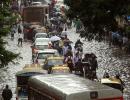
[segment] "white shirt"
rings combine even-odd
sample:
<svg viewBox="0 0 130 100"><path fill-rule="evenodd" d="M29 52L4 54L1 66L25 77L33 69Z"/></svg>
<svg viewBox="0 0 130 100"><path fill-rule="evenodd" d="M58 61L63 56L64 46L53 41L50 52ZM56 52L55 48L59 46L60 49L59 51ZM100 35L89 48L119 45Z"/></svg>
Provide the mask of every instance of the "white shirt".
<svg viewBox="0 0 130 100"><path fill-rule="evenodd" d="M18 38L22 38L23 40L23 34L21 33L22 34L18 34Z"/></svg>

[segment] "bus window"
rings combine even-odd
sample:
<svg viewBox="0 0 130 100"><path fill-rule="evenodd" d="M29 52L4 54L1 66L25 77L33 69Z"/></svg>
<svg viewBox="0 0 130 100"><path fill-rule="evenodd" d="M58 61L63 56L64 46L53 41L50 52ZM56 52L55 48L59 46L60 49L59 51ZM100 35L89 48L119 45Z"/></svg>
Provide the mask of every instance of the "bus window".
<svg viewBox="0 0 130 100"><path fill-rule="evenodd" d="M23 87L18 87L18 96L23 96L21 97L28 96L27 88L22 86Z"/></svg>
<svg viewBox="0 0 130 100"><path fill-rule="evenodd" d="M28 76L17 76L17 84L18 86L23 85L27 84L25 85L27 85L29 76L28 78Z"/></svg>
<svg viewBox="0 0 130 100"><path fill-rule="evenodd" d="M34 90L30 88L29 89L29 100L57 100L53 98L52 97L46 94L38 92L38 90Z"/></svg>

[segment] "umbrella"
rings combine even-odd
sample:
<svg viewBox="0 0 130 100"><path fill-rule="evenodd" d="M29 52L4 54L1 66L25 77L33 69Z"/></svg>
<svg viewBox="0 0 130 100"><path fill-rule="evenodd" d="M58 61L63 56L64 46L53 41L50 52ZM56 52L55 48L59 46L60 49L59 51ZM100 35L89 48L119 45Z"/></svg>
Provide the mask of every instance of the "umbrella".
<svg viewBox="0 0 130 100"><path fill-rule="evenodd" d="M57 41L61 39L60 37L56 36L52 36L50 39L50 41Z"/></svg>

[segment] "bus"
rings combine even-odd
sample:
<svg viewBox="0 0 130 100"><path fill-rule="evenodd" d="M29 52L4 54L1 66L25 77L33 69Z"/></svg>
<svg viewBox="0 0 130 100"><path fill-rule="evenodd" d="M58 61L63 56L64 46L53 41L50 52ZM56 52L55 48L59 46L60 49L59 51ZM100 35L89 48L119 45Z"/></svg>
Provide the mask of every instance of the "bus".
<svg viewBox="0 0 130 100"><path fill-rule="evenodd" d="M102 83L92 81L72 74L58 75L50 74L48 75L38 75L30 78L28 84L28 100L123 100L123 95L120 90L115 89L105 85L101 84Z"/></svg>
<svg viewBox="0 0 130 100"><path fill-rule="evenodd" d="M41 75L46 74L47 74L47 71L46 71L41 68L43 67L38 64L26 64L22 70L17 72L16 75L16 80L17 84L16 89L16 100L28 100L28 79L32 76L38 75L41 74L39 75L43 74Z"/></svg>

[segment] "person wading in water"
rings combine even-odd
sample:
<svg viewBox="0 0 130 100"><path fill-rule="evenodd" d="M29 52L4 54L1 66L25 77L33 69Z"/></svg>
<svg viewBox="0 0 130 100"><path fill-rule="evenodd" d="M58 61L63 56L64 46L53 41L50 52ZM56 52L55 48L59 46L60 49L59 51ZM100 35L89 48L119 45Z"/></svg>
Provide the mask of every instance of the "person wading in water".
<svg viewBox="0 0 130 100"><path fill-rule="evenodd" d="M12 93L11 88L10 90L8 85L6 85L5 90L4 88L2 94L3 100L11 100L12 96Z"/></svg>

